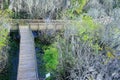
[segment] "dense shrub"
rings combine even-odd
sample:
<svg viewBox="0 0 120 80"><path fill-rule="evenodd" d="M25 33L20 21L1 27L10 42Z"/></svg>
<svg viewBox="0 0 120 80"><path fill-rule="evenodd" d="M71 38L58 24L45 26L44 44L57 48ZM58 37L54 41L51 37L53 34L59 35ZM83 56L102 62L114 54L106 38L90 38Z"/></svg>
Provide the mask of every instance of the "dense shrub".
<svg viewBox="0 0 120 80"><path fill-rule="evenodd" d="M119 8L118 4L114 3L116 1L112 0L105 0L107 1L99 0L70 0L74 2L73 3L71 7L66 11L63 13L59 15L63 17L63 19L73 19L71 21L67 21L65 25L65 29L63 31L60 35L55 38L58 40L53 40L57 43L54 45L58 47L51 47L46 50L45 51L44 60L46 63L46 69L48 69L48 71L53 73L55 75L51 75L51 77L55 77L51 80L99 80L118 80L120 79L119 75L120 69L119 70L120 62L120 40L119 15ZM103 22L107 21L105 25L96 23L94 19L98 19L98 23L100 18ZM112 22L111 20L106 21L104 18L108 17L113 18ZM54 53L58 53L57 57ZM46 40L49 37L45 37ZM115 8L115 4L117 5Z"/></svg>
<svg viewBox="0 0 120 80"><path fill-rule="evenodd" d="M59 62L58 67L56 71L56 79L59 80L77 80L75 79L82 80L87 80L85 79L92 80L118 80L119 78L119 68L120 64L119 62L120 60L118 56L115 52L118 51L112 47L111 46L118 44L119 44L119 40L117 40L114 38L115 36L114 32L117 33L115 32L120 32L120 30L116 27L115 26L113 30L108 29L108 31L107 32L106 28L95 24L91 18L87 16L84 16L82 22L78 22L68 23L66 26L63 36L58 38L57 47L58 45L59 58ZM115 40L111 39L112 37L109 36L113 36L114 39ZM114 40L117 41L115 43L117 44L114 44ZM112 43L109 41L110 39L112 42ZM113 33L110 32L112 31ZM112 66L115 65L117 66ZM115 31L114 30L115 28Z"/></svg>
<svg viewBox="0 0 120 80"><path fill-rule="evenodd" d="M52 47L47 47L49 48L45 50L44 58L43 58L45 62L46 69L48 72L52 72L52 71L56 70L58 63L58 52L56 48Z"/></svg>
<svg viewBox="0 0 120 80"><path fill-rule="evenodd" d="M8 22L8 19L5 19L9 16L8 15L7 11L0 11L0 72L5 68L8 57L8 56L7 52L9 47L8 46L8 35L10 26Z"/></svg>
<svg viewBox="0 0 120 80"><path fill-rule="evenodd" d="M58 0L60 1L56 0L34 0L36 1L32 0L12 0L11 3L10 8L14 10L16 14L14 14L19 16L17 17L16 18L20 17L18 18L24 18L22 17L27 18L35 18L36 19L45 18L49 16L49 18L57 17L56 16L56 14L58 10L64 8L62 9L66 8L67 4L67 2L70 0ZM27 16L25 16L22 14L19 13L26 13Z"/></svg>
<svg viewBox="0 0 120 80"><path fill-rule="evenodd" d="M71 3L69 8L67 10L61 11L58 15L61 17L59 18L68 19L74 19L75 21L76 18L80 18L80 16L83 12L84 13L83 9L89 0L70 0Z"/></svg>

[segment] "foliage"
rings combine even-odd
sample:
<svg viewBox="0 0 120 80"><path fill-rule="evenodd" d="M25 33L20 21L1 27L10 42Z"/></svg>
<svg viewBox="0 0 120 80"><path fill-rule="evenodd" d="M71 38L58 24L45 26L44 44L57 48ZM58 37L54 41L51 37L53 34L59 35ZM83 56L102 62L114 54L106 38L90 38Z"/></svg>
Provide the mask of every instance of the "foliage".
<svg viewBox="0 0 120 80"><path fill-rule="evenodd" d="M1 18L0 19L2 19L0 22L0 31L1 29L0 34L0 49L1 51L2 47L6 46L6 44L7 40L6 42L7 39L10 26L8 22L8 19L5 18L8 18L8 13L9 15L8 10L5 11L0 11L0 14Z"/></svg>
<svg viewBox="0 0 120 80"><path fill-rule="evenodd" d="M82 12L83 8L86 4L88 1L89 0L72 0L72 7L77 7L73 9L75 10L72 10L77 12L77 14L80 14Z"/></svg>
<svg viewBox="0 0 120 80"><path fill-rule="evenodd" d="M86 5L89 0L71 0L71 3L70 8L69 8L65 11L60 13L61 17L71 19L75 19L83 13L83 9L85 5Z"/></svg>
<svg viewBox="0 0 120 80"><path fill-rule="evenodd" d="M119 23L119 8L118 3L116 3L114 2L118 0L89 0L88 4L85 6L84 10L86 10L87 14L91 16L92 17L87 16L83 14L78 15L77 12L72 12L73 9L67 11L72 11L67 13L67 16L65 12L64 14L66 18L66 15L68 19L72 19L79 20L79 19L82 21L76 21L67 22L65 26L66 26L65 30L62 36L63 37L58 38L58 44L59 58L60 58L57 70L56 72L57 80L87 80L85 79L92 80L117 80L120 78L118 74L119 74L119 70L120 62L119 64L120 58L120 43L119 45L120 40L119 36L120 32ZM95 23L94 22L92 18L98 19L98 22L102 21L107 23L104 25L99 25ZM107 21L106 17L110 17ZM116 4L116 8L115 6ZM94 13L93 11L94 9ZM77 19L76 17L77 15ZM112 19L112 23L111 21Z"/></svg>
<svg viewBox="0 0 120 80"><path fill-rule="evenodd" d="M56 70L56 68L58 64L58 52L56 48L52 47L48 47L47 51L46 49L45 52L44 57L43 58L45 62L46 69L48 72L52 72L52 71Z"/></svg>
<svg viewBox="0 0 120 80"><path fill-rule="evenodd" d="M82 16L78 16L79 19L79 17L81 18L80 21L68 21L65 26L66 26L63 35L58 36L57 47L58 45L59 59L59 63L56 72L57 80L70 80L68 79L77 80L75 79L82 80L86 80L84 79L93 80L100 80L98 79L104 80L102 79L107 80L112 79L114 80L119 78L117 74L119 74L119 65L120 67L119 58L120 60L119 56L118 58L119 54L120 47L119 42L120 42L119 35L120 29L117 27L115 27L115 24L111 24L111 23L106 26L105 26L95 23L91 16L84 15L80 15ZM76 19L76 17L72 12L73 18L71 19ZM118 66L113 66L113 65L117 65ZM115 75L111 75L114 74L115 72ZM116 69L113 69L114 68Z"/></svg>
<svg viewBox="0 0 120 80"><path fill-rule="evenodd" d="M50 26L55 26L53 25L45 25L48 27L44 30L42 30L38 32L39 40L44 46L42 47L45 47L45 44L47 46L55 42L56 39L55 39L57 35L60 35L58 34L62 31L53 29L46 29Z"/></svg>
<svg viewBox="0 0 120 80"><path fill-rule="evenodd" d="M45 30L45 31L38 32L40 33L37 35L41 36L39 38L40 42L46 45L50 45L53 41L54 43L55 34L54 33L56 32L52 31Z"/></svg>
<svg viewBox="0 0 120 80"><path fill-rule="evenodd" d="M2 69L4 69L5 66L7 61L7 58L8 58L7 49L8 49L8 33L9 33L9 27L10 27L10 25L9 26L8 19L10 19L8 18L8 14L7 11L0 11L0 15L1 17L0 17L0 29L1 31L0 31L0 61L1 63L0 64L2 64L2 66L0 66L0 72ZM8 18L8 19L7 18Z"/></svg>
<svg viewBox="0 0 120 80"><path fill-rule="evenodd" d="M5 51L5 54L8 53L10 54L6 57L8 57L7 63L5 67L2 71L1 73L0 71L0 80L11 80L12 79L13 80L14 77L14 80L17 76L16 72L17 74L17 67L16 67L18 63L17 62L18 56L19 42L18 44L17 40L16 40L12 37L16 35L13 35L17 33L11 33L13 34L12 36L10 32L10 38L8 38L9 41L8 42L9 48L5 49L6 53Z"/></svg>
<svg viewBox="0 0 120 80"><path fill-rule="evenodd" d="M7 9L9 6L10 0L3 0L3 9Z"/></svg>
<svg viewBox="0 0 120 80"><path fill-rule="evenodd" d="M119 74L119 68L120 64L119 62L119 58L117 58L115 52L113 51L118 51L113 48L110 46L114 45L109 42L110 38L113 38L106 35L105 36L106 31L105 27L99 26L94 23L92 19L88 16L84 16L82 22L71 22L66 23L66 26L63 35L59 37L57 43L59 55L59 63L56 72L56 79L59 80L67 80L71 79L76 80L76 79L81 80L87 80L85 79L92 80L97 80L101 79L102 80L104 79L105 80L113 79L114 80L119 78L117 74ZM119 32L119 29L118 29L114 27L115 29L116 30L112 32ZM109 29L110 33L106 33L113 36L113 35ZM113 65L117 65L118 66L113 66ZM117 44L120 42L116 42ZM115 75L111 75L114 74L115 72ZM105 34L104 32L105 29ZM116 39L115 41L117 41Z"/></svg>
<svg viewBox="0 0 120 80"><path fill-rule="evenodd" d="M90 16L98 22L101 22L103 24L105 21L107 25L108 24L111 22L113 22L114 23L119 22L119 16L120 2L119 0L89 0L89 1L84 8L84 11ZM118 24L120 23L117 23L117 25Z"/></svg>
<svg viewBox="0 0 120 80"><path fill-rule="evenodd" d="M59 2L55 0L12 0L12 2L10 6L12 10L13 9L14 10L16 14L15 13L17 19L18 17L21 18L32 18L33 20L33 18L37 19L44 18L45 19L47 17L51 18L56 16L56 11L57 13L58 9L65 8L65 5L67 4L65 4L67 0L59 0ZM26 13L24 15L21 13ZM26 14L28 16L23 16Z"/></svg>
<svg viewBox="0 0 120 80"><path fill-rule="evenodd" d="M10 6L13 10L14 9L15 14L14 18L38 18L36 19L43 18L47 18L45 17L49 18L47 17L52 18L56 18L57 15L62 12L63 13L65 11L66 15L67 17L69 14L69 18L70 16L73 17L73 14L78 14L78 16L81 12L82 13L83 8L86 4L88 1L89 0L59 0L59 2L58 2L55 0L49 1L51 0L43 0L45 1L41 0L35 0L37 1L31 0L25 0L27 1L21 0L22 1L18 0L13 0ZM64 10L68 8L69 5L70 7L71 8L67 11ZM70 3L72 4L67 4ZM42 5L37 5L40 4ZM22 14L25 13L24 15ZM25 15L27 16L24 16Z"/></svg>
<svg viewBox="0 0 120 80"><path fill-rule="evenodd" d="M1 32L0 30L0 51L5 45L6 47L6 45L8 34L7 30L1 27L0 28Z"/></svg>

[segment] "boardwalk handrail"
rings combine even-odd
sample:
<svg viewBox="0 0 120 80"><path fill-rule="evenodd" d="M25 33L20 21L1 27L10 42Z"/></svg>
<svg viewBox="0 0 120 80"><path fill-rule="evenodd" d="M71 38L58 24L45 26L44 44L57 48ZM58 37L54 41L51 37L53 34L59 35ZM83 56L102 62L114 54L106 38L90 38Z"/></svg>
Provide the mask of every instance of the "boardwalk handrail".
<svg viewBox="0 0 120 80"><path fill-rule="evenodd" d="M49 20L44 20L32 19L11 19L10 22L13 23L18 23L22 22L31 23L45 23ZM55 23L58 22L58 23L62 22L62 23L66 21L64 20L50 20L51 23Z"/></svg>
<svg viewBox="0 0 120 80"><path fill-rule="evenodd" d="M60 23L73 22L81 22L81 20L52 20L42 19L44 20L36 19L11 19L10 22L13 23L18 23L22 22L31 23L47 23L45 22L54 23Z"/></svg>
<svg viewBox="0 0 120 80"><path fill-rule="evenodd" d="M11 31L15 31L18 30L17 24L18 25L19 24L23 24L21 25L25 24L34 25L32 24L37 25L35 24L40 25L51 24L55 25L58 24L65 25L67 23L76 22L80 22L83 20L49 20L49 21L46 19L41 19L43 20L39 19L13 19L9 20L11 23L12 24ZM111 22L113 19L108 17L104 18L96 19L92 19L96 22L101 23L99 24L104 24L104 25Z"/></svg>
<svg viewBox="0 0 120 80"><path fill-rule="evenodd" d="M13 19L9 20L12 22L16 22L19 23L23 21L26 22L34 22L39 23L37 22L42 23L47 22L47 19ZM108 17L105 17L97 19L92 19L96 22L106 24L108 22L109 23L114 19L109 17ZM60 22L64 23L70 21L70 22L73 21L78 21L76 22L81 21L81 19L79 20L60 20L62 19L54 20L50 19L50 21L51 23Z"/></svg>
<svg viewBox="0 0 120 80"><path fill-rule="evenodd" d="M19 30L18 29L17 25L23 25L27 24L33 29L31 30L37 30L39 28L40 31L41 26L45 26L51 24L49 25L53 25L54 29L57 25L61 25L62 28L65 24L75 22L82 22L79 20L49 20L51 21L45 20L31 19L11 19L11 24L14 26L11 27L11 31ZM32 25L32 26L31 27L31 25ZM33 27L33 25L34 25L34 26ZM37 29L35 29L35 28L36 28Z"/></svg>

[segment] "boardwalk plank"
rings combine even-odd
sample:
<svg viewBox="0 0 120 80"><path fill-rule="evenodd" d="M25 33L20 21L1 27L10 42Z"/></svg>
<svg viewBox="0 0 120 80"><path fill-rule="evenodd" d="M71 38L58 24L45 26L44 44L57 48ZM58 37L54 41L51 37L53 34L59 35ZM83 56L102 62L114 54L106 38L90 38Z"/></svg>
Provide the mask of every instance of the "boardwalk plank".
<svg viewBox="0 0 120 80"><path fill-rule="evenodd" d="M34 45L34 41L32 33L29 28L28 26L21 26L19 27L20 31L20 34L21 38L20 43L20 47L19 62L18 71L17 80L38 80L38 74L37 76L38 72L37 74L36 58L35 49Z"/></svg>

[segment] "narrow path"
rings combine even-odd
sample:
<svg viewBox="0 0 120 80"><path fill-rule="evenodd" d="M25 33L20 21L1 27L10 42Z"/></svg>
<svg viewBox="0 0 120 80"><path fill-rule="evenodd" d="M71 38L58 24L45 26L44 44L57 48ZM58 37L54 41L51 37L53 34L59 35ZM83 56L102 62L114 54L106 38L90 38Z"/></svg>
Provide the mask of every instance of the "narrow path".
<svg viewBox="0 0 120 80"><path fill-rule="evenodd" d="M20 42L20 47L19 62L18 71L17 80L38 80L37 66L36 61L36 56L35 52L34 39L31 31L28 26L19 26L20 34L21 37Z"/></svg>

